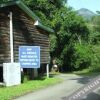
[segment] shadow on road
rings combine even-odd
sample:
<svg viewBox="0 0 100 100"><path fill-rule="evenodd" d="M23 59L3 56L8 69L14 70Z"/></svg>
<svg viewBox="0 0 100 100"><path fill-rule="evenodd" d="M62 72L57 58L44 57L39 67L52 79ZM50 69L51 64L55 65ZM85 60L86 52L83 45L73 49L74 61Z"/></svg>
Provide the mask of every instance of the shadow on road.
<svg viewBox="0 0 100 100"><path fill-rule="evenodd" d="M77 82L82 84L86 84L91 81L91 78L87 77L82 77L78 78L73 78L69 80L77 80Z"/></svg>
<svg viewBox="0 0 100 100"><path fill-rule="evenodd" d="M76 78L72 78L69 80L77 80L78 83L82 84L86 84L90 82L91 81L93 81L91 80L95 78L100 75L93 74L93 75L86 76L82 75L77 75L81 77Z"/></svg>
<svg viewBox="0 0 100 100"><path fill-rule="evenodd" d="M100 95L93 92L89 94L88 94L86 98L80 100L100 100Z"/></svg>

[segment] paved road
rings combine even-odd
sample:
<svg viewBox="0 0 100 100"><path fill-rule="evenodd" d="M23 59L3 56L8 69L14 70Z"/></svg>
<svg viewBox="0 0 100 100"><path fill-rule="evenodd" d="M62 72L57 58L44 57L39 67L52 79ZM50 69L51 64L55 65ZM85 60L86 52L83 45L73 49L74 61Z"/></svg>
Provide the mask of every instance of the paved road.
<svg viewBox="0 0 100 100"><path fill-rule="evenodd" d="M49 88L42 89L38 91L25 95L15 99L13 100L62 100L62 97L68 96L69 95L78 89L83 86L92 79L89 77L84 77L72 74L67 74L69 75L64 74L60 74L62 75L56 76L61 78L65 80L62 82L62 83L48 87ZM90 94L86 97L80 100L100 100L100 95L96 93L98 91L96 90L97 91ZM94 97L97 97L97 99L94 99Z"/></svg>

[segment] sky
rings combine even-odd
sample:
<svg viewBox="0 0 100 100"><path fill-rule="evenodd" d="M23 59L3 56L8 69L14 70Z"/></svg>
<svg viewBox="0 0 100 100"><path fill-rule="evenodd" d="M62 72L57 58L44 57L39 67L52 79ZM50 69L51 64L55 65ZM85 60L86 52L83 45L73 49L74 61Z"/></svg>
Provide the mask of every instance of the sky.
<svg viewBox="0 0 100 100"><path fill-rule="evenodd" d="M72 7L76 10L80 9L81 8L86 8L94 12L99 11L100 11L100 0L68 0L67 3L68 1L68 5Z"/></svg>

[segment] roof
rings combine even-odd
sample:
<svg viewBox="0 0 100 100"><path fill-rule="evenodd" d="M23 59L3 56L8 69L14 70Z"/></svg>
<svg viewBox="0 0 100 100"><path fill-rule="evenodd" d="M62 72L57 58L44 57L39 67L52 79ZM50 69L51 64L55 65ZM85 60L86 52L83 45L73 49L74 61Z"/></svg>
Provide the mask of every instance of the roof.
<svg viewBox="0 0 100 100"><path fill-rule="evenodd" d="M53 33L54 31L54 30L46 26L41 23L39 17L37 16L36 15L33 11L28 8L22 1L18 0L16 1L11 1L6 3L0 4L0 8L3 8L4 7L16 5L25 12L28 16L32 18L33 20L38 21L38 24L33 24L36 25L38 27L39 27L46 31Z"/></svg>

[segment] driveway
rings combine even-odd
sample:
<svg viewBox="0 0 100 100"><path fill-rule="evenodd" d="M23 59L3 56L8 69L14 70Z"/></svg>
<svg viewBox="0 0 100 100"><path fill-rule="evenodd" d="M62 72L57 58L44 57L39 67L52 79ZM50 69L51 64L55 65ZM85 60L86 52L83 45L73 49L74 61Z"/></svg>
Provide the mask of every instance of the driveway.
<svg viewBox="0 0 100 100"><path fill-rule="evenodd" d="M62 97L65 97L69 95L77 90L81 87L85 85L87 83L93 78L91 77L85 77L73 74L61 74L55 77L59 77L63 79L64 80L63 82L56 85L54 85L44 89L42 89L38 91L31 93L28 94L15 99L13 100L63 100ZM98 91L99 91L98 89L88 95L82 99L80 100L100 100L100 96ZM93 98L95 97L96 99Z"/></svg>

